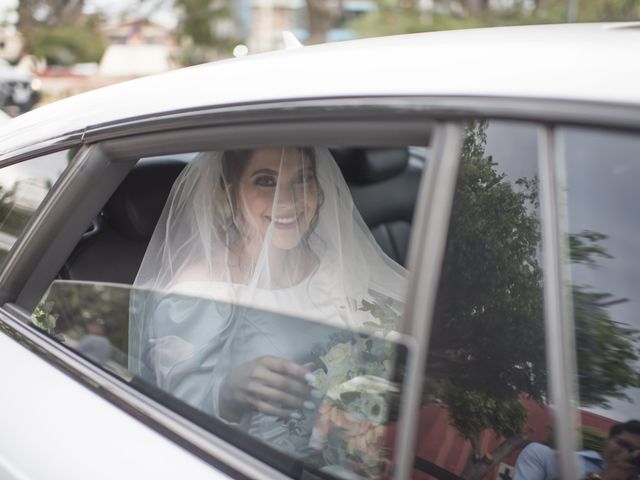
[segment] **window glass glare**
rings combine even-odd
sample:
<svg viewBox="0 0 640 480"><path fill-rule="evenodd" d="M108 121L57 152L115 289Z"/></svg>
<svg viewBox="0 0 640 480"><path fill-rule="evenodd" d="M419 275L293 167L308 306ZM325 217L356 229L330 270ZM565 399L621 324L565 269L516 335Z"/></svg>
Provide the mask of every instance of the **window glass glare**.
<svg viewBox="0 0 640 480"><path fill-rule="evenodd" d="M637 212L640 201L640 139L638 135L576 128L563 128L560 135L561 153L566 171L566 193L569 254L566 261L570 276L570 290L573 309L580 411L582 430L582 445L578 447L581 470L588 473L592 467L585 459L592 450L599 470L605 467L604 461L616 466L616 444L622 437L636 446L629 449L640 449L640 423L631 431L624 431L607 440L612 427L621 423L633 426L640 418L640 318L638 314L640 303L640 256L637 251L640 234L640 217Z"/></svg>
<svg viewBox="0 0 640 480"><path fill-rule="evenodd" d="M476 121L466 127L429 347L419 433L418 466L425 473L437 478L459 478L480 479L513 478L513 469L519 450L530 441L549 442L551 421L547 395L541 264L540 259L540 225L538 214L537 127L527 124Z"/></svg>
<svg viewBox="0 0 640 480"><path fill-rule="evenodd" d="M62 151L8 166L0 169L0 262L4 259L31 217L58 178L72 159L71 151Z"/></svg>

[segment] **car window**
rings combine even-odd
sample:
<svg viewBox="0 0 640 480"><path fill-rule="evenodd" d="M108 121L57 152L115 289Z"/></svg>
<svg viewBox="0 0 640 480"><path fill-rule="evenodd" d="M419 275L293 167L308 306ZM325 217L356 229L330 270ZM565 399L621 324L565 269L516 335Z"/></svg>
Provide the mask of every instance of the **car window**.
<svg viewBox="0 0 640 480"><path fill-rule="evenodd" d="M4 167L0 169L0 263L2 262L31 217L54 184L73 158L71 150L65 150Z"/></svg>
<svg viewBox="0 0 640 480"><path fill-rule="evenodd" d="M419 431L416 466L424 474L416 478L461 479L513 478L513 466L520 450L530 441L549 442L551 423L547 392L543 307L537 159L538 126L500 121L473 121L466 125L441 276L430 336Z"/></svg>
<svg viewBox="0 0 640 480"><path fill-rule="evenodd" d="M92 231L85 235L32 315L33 324L80 354L257 457L297 478L306 470L349 479L355 474L376 478L392 472L395 432L406 360L411 351L399 332L407 278L406 259L413 211L428 152L423 148L275 147L246 150L212 151L142 159L106 204Z"/></svg>
<svg viewBox="0 0 640 480"><path fill-rule="evenodd" d="M581 445L577 446L580 470L584 473L601 470L606 460L610 468L617 468L622 464L631 479L634 468L628 465L627 451L640 450L640 319L638 315L640 275L640 262L636 247L640 229L637 206L640 202L640 139L637 134L567 127L560 130L561 147L560 154L564 167L568 245L568 253L565 258L572 309L571 324L575 332L579 413L582 434ZM623 429L607 440L611 431L621 425ZM622 446L616 444L622 438L629 440Z"/></svg>

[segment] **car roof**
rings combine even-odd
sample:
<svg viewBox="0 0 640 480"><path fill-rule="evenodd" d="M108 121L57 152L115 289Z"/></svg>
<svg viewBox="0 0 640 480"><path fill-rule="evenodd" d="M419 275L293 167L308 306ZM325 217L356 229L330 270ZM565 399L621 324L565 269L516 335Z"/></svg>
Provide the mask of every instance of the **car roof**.
<svg viewBox="0 0 640 480"><path fill-rule="evenodd" d="M77 95L42 107L23 115L0 127L0 156L36 141L54 138L89 127L132 118L196 108L282 100L374 96L462 96L557 99L613 103L640 106L640 63L636 60L640 47L640 22L629 23L549 25L493 28L425 33L359 40L273 52L211 63L129 81Z"/></svg>

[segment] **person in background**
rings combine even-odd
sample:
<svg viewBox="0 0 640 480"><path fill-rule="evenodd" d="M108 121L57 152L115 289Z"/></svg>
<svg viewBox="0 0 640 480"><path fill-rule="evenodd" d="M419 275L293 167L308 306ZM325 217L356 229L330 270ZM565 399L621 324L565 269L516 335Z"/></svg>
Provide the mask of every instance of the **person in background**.
<svg viewBox="0 0 640 480"><path fill-rule="evenodd" d="M631 420L624 423L618 423L611 428L602 455L592 450L584 450L576 453L578 460L578 466L581 479L590 480L635 480L640 478L640 420ZM533 442L523 449L516 462L514 480L554 480L558 478L556 463L556 451L545 445Z"/></svg>
<svg viewBox="0 0 640 480"><path fill-rule="evenodd" d="M90 359L102 365L110 359L112 354L112 347L106 335L106 330L104 322L101 318L98 318L87 325L87 334L83 336L77 344L76 349Z"/></svg>

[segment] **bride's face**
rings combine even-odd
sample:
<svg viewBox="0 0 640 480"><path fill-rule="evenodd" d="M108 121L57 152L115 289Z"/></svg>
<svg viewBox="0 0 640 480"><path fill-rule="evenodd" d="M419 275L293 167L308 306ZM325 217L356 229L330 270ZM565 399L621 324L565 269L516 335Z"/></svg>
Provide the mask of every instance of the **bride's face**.
<svg viewBox="0 0 640 480"><path fill-rule="evenodd" d="M309 229L318 207L318 186L313 162L304 156L300 149L265 148L254 150L240 179L238 192L245 222L259 233L260 239L264 238L270 225L273 224L272 246L287 251L297 246Z"/></svg>

